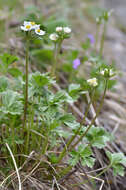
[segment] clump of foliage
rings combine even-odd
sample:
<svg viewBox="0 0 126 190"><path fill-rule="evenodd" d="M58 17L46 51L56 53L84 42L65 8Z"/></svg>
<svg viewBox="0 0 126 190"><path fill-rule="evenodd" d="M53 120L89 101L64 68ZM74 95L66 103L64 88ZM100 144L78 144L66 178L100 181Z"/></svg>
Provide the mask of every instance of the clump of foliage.
<svg viewBox="0 0 126 190"><path fill-rule="evenodd" d="M53 166L57 172L52 171L49 175L45 175L45 179L52 179L54 175L58 179L59 179L68 173L79 162L85 167L93 168L96 158L92 148L102 149L107 146L107 142L111 141L112 137L102 126L95 126L95 122L103 106L105 95L112 78L116 75L115 69L104 62L102 58L105 28L104 29L102 38L100 51L97 56L96 53L89 57L83 57L83 61L90 61L93 65L90 79L80 78L77 75L77 70L81 65L81 61L78 57L79 53L78 51L72 51L68 57L68 63L64 63L63 68L63 72L70 73L68 79L71 82L66 89L55 92L55 87L56 83L55 78L58 80L60 70L61 73L61 66L58 70L58 58L63 55L59 55L63 41L71 36L71 28L64 26L57 26L52 34L42 30L40 25L32 21L25 21L21 28L24 32L24 36L26 43L26 54L25 75L17 68L13 67L13 65L18 59L17 57L6 53L0 57L1 62L0 67L1 76L0 77L0 113L1 135L1 142L2 146L1 150L1 154L7 158L6 166L10 172L13 168L15 163L19 169L25 161L24 155L28 156L34 150L38 156L37 162L32 159L32 164L36 165L39 160L42 166L48 169L47 164L42 158L46 155L46 158ZM39 72L29 73L29 51L31 41L35 38L43 39L48 37L54 44L53 61L51 72ZM109 164L97 175L100 176L110 168L114 169L114 175L124 175L124 169L123 165L126 165L126 159L123 153L111 153L107 150L106 153ZM82 121L78 122L77 118L69 111L69 106L87 93L90 95L90 102L87 103L87 108L84 114ZM91 105L96 100L95 96L101 84L102 84L100 103L97 107L96 114L87 126L85 121ZM96 20L98 27L104 19L105 25L106 25L110 13L106 12ZM93 41L91 36L87 36L90 38L82 45L85 50L88 49ZM60 163L66 158L67 165L64 169L60 167ZM8 158L10 153L14 156L15 159ZM6 171L3 166L2 170L6 175ZM65 145L62 147L63 141Z"/></svg>

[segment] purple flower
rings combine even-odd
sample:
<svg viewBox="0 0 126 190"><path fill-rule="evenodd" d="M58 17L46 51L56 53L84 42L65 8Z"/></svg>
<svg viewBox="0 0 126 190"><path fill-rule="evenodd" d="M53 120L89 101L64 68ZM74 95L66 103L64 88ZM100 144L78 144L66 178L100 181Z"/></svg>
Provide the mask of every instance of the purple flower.
<svg viewBox="0 0 126 190"><path fill-rule="evenodd" d="M88 34L88 39L89 39L91 44L94 44L95 42L94 36L92 34Z"/></svg>
<svg viewBox="0 0 126 190"><path fill-rule="evenodd" d="M81 63L79 58L78 58L74 60L73 61L73 68L75 69L79 68L78 67Z"/></svg>

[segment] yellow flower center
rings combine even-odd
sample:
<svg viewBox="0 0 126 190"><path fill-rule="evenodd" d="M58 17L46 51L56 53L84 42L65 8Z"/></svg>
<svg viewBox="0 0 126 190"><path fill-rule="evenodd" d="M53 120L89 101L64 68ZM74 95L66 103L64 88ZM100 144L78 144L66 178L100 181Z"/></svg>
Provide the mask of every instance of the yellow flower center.
<svg viewBox="0 0 126 190"><path fill-rule="evenodd" d="M35 22L30 22L33 27L35 24Z"/></svg>
<svg viewBox="0 0 126 190"><path fill-rule="evenodd" d="M30 25L26 25L26 29L30 29L32 27Z"/></svg>
<svg viewBox="0 0 126 190"><path fill-rule="evenodd" d="M40 29L37 29L37 32L40 33Z"/></svg>

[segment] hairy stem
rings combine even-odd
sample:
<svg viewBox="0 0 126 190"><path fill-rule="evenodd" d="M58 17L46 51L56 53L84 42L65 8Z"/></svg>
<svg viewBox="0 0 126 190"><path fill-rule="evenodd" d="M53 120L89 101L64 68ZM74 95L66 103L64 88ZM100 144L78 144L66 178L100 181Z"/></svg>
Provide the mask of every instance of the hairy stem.
<svg viewBox="0 0 126 190"><path fill-rule="evenodd" d="M96 51L97 50L98 40L99 33L100 29L100 24L97 24L96 33L95 46Z"/></svg>
<svg viewBox="0 0 126 190"><path fill-rule="evenodd" d="M106 31L107 29L107 23L105 22L104 24L103 31L100 44L100 56L104 55L103 54L104 44Z"/></svg>
<svg viewBox="0 0 126 190"><path fill-rule="evenodd" d="M60 43L55 43L54 46L54 63L52 69L52 76L54 77L56 73L57 65L58 54L60 53L60 52L62 41L58 42Z"/></svg>
<svg viewBox="0 0 126 190"><path fill-rule="evenodd" d="M57 61L57 44L55 42L54 47L54 57L52 69L52 76L55 76L56 67Z"/></svg>
<svg viewBox="0 0 126 190"><path fill-rule="evenodd" d="M26 76L25 81L25 97L24 112L23 127L25 127L26 122L27 118L27 114L28 102L28 70L29 56L29 41L27 38L26 45L26 58L25 73Z"/></svg>

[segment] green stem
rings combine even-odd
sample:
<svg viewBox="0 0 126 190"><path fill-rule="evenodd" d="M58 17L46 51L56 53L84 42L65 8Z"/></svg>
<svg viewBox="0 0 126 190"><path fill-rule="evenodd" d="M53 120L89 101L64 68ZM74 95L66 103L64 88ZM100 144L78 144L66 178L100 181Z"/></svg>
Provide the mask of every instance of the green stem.
<svg viewBox="0 0 126 190"><path fill-rule="evenodd" d="M90 108L90 106L92 102L94 92L93 90L92 94L90 102L89 102L85 113L82 121L80 125L80 126L72 137L71 137L66 145L60 155L57 162L59 163L63 158L66 154L67 151L71 144L78 134L82 128L88 113Z"/></svg>
<svg viewBox="0 0 126 190"><path fill-rule="evenodd" d="M58 175L60 178L67 174L72 168L73 166L70 165L68 166L61 171Z"/></svg>
<svg viewBox="0 0 126 190"><path fill-rule="evenodd" d="M55 75L57 62L57 44L55 42L54 47L54 57L52 71L52 75L54 78Z"/></svg>
<svg viewBox="0 0 126 190"><path fill-rule="evenodd" d="M105 82L105 87L104 92L102 97L101 102L95 116L92 120L90 125L87 127L86 131L82 134L78 140L72 147L73 148L80 142L81 142L84 137L85 137L89 130L91 128L99 114L102 108L104 101L104 99L105 97L108 84L108 79L106 79Z"/></svg>
<svg viewBox="0 0 126 190"><path fill-rule="evenodd" d="M106 168L99 173L96 177L99 177L100 176L108 170L111 166L111 164L109 164Z"/></svg>
<svg viewBox="0 0 126 190"><path fill-rule="evenodd" d="M27 155L29 151L28 152L29 148L29 143L30 133L30 129L29 128L30 124L28 124L27 132L26 141L26 146L25 144L26 148L25 154Z"/></svg>
<svg viewBox="0 0 126 190"><path fill-rule="evenodd" d="M49 139L48 131L45 137L46 137L44 140L42 151L42 154L45 154L48 146L48 137Z"/></svg>
<svg viewBox="0 0 126 190"><path fill-rule="evenodd" d="M14 125L15 121L15 118L11 118L11 127L12 141L13 152L15 155L15 129Z"/></svg>
<svg viewBox="0 0 126 190"><path fill-rule="evenodd" d="M97 24L96 33L95 46L96 51L97 50L98 40L99 33L100 29L100 24Z"/></svg>
<svg viewBox="0 0 126 190"><path fill-rule="evenodd" d="M52 76L54 77L56 73L57 65L58 53L59 55L61 47L62 41L62 39L59 43L55 43L54 46L54 62L52 70Z"/></svg>
<svg viewBox="0 0 126 190"><path fill-rule="evenodd" d="M27 114L28 102L28 70L29 56L29 39L27 39L26 44L26 58L25 73L26 76L25 81L25 97L24 112L23 127L25 127L26 122L27 118Z"/></svg>
<svg viewBox="0 0 126 190"><path fill-rule="evenodd" d="M102 34L100 46L100 56L104 55L103 54L104 44L106 31L107 29L107 24L108 23L104 22L103 33Z"/></svg>

